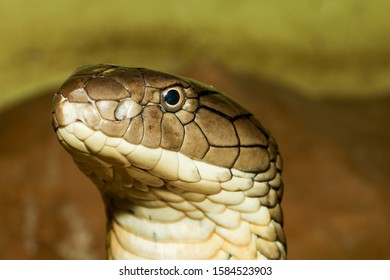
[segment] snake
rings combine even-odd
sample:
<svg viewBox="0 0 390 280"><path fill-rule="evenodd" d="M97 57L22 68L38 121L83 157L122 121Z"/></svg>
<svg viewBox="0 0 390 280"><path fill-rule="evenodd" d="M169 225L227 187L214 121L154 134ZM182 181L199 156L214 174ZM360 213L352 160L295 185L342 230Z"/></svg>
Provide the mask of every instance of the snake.
<svg viewBox="0 0 390 280"><path fill-rule="evenodd" d="M230 97L212 86L190 79L145 68L103 64L81 66L76 69L53 95L52 122L55 133L60 143L71 156L81 171L92 180L100 192L106 209L107 224L106 253L108 259L201 260L215 259L232 260L247 259L286 259L286 244L281 203L283 192L282 168L283 163L276 141L267 129L247 110Z"/></svg>

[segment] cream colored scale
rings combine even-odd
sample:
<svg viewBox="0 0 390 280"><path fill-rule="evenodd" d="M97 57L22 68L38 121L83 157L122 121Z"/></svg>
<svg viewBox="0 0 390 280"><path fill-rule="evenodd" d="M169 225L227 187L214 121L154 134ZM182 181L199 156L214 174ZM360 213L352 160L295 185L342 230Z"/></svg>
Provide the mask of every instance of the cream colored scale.
<svg viewBox="0 0 390 280"><path fill-rule="evenodd" d="M264 127L248 112L233 101L211 87L189 80L151 70L107 65L94 65L78 69L61 87L55 95L53 109L53 125L60 142L73 157L78 166L96 184L103 195L109 220L107 249L109 259L286 259L286 243L282 227L283 222L280 204L283 190L281 175L282 163L275 141Z"/></svg>

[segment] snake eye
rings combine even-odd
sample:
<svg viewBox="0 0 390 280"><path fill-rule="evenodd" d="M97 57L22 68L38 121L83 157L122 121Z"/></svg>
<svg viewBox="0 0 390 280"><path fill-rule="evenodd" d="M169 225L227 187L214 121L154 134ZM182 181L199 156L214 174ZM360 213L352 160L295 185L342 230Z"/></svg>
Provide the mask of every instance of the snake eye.
<svg viewBox="0 0 390 280"><path fill-rule="evenodd" d="M161 92L161 104L165 110L171 112L175 112L181 109L182 105L184 104L185 98L185 93L182 87L178 86L174 86L176 87L171 87L166 89Z"/></svg>

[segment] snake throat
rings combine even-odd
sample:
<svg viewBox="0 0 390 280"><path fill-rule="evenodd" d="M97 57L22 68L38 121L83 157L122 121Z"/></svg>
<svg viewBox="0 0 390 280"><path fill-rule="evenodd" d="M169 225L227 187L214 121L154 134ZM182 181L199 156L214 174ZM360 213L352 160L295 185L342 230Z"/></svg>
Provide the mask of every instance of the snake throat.
<svg viewBox="0 0 390 280"><path fill-rule="evenodd" d="M107 250L109 259L286 259L286 242L283 230L283 217L280 205L283 193L282 170L282 161L275 141L268 131L247 111L235 102L213 88L194 81L146 69L107 65L94 65L80 68L66 81L55 94L53 104L53 126L60 142L71 155L79 167L98 187L106 205L108 221L108 237Z"/></svg>

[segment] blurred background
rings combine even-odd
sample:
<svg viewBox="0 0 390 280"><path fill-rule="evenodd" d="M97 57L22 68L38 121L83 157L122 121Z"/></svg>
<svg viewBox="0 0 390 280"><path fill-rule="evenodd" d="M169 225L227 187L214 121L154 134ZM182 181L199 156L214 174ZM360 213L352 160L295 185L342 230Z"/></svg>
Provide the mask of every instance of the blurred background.
<svg viewBox="0 0 390 280"><path fill-rule="evenodd" d="M390 2L353 0L251 1L216 0L212 1L132 1L128 0L106 1L1 0L0 23L0 196L0 259L101 259L105 257L105 221L103 204L96 188L77 169L70 158L58 143L51 127L51 98L56 89L77 66L85 64L107 63L146 67L190 77L212 85L230 95L256 115L277 139L284 158L285 195L283 200L289 259L390 259L390 185L390 132L389 128L390 112Z"/></svg>

